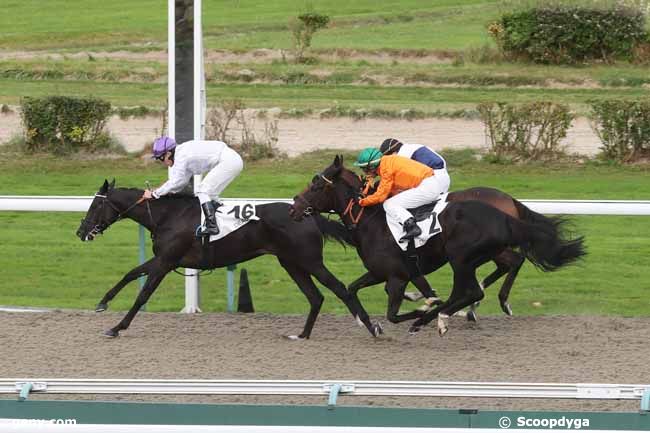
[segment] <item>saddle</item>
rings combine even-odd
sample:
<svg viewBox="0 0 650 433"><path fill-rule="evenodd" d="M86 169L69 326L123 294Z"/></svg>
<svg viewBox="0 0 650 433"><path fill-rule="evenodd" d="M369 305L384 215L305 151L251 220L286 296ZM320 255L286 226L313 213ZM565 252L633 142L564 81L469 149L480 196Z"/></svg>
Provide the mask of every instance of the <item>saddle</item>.
<svg viewBox="0 0 650 433"><path fill-rule="evenodd" d="M439 199L427 204L423 205L413 209L407 209L413 216L417 222L424 221L430 217L436 205L440 200Z"/></svg>

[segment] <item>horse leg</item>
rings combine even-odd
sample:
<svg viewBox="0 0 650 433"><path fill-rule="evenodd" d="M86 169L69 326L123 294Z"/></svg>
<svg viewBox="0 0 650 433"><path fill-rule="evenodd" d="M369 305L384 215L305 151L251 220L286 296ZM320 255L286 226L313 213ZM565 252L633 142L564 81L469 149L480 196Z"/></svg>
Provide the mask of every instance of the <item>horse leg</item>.
<svg viewBox="0 0 650 433"><path fill-rule="evenodd" d="M291 263L278 258L281 265L288 273L306 297L310 305L310 310L302 333L298 336L292 335L286 337L292 340L300 340L309 338L323 302L324 298L319 290L312 280L309 274L301 269L297 266Z"/></svg>
<svg viewBox="0 0 650 433"><path fill-rule="evenodd" d="M379 323L371 323L369 316L362 305L356 294L359 289L348 291L343 283L336 278L322 263L310 268L309 272L317 278L319 282L330 289L347 307L353 316L366 327L373 337L377 337L384 332Z"/></svg>
<svg viewBox="0 0 650 433"><path fill-rule="evenodd" d="M433 290L424 276L421 275L411 280L411 281L421 293L405 292L404 299L411 301L417 301L423 298L427 298L427 302L429 305L441 302L437 296L436 292ZM363 288L384 282L386 280L374 277L370 272L366 273L351 283L348 287L348 291L357 291Z"/></svg>
<svg viewBox="0 0 650 433"><path fill-rule="evenodd" d="M483 280L480 284L481 289L484 290L512 269L511 263L509 259L510 254L517 254L509 249L504 251L492 260L496 264L497 268ZM478 322L478 317L476 311L480 304L478 301L470 306L470 310L467 314L467 321Z"/></svg>
<svg viewBox="0 0 650 433"><path fill-rule="evenodd" d="M428 312L422 317L414 322L408 332L414 333L437 317L439 334L444 335L448 329L447 321L448 317L467 306L482 299L484 294L475 276L476 267L471 265L451 264L454 271L454 285L449 300Z"/></svg>
<svg viewBox="0 0 650 433"><path fill-rule="evenodd" d="M112 300L127 284L141 276L149 274L149 267L155 259L155 257L134 268L126 274L124 276L117 284L106 293L97 305L95 309L96 312L102 312L108 309L108 302Z"/></svg>
<svg viewBox="0 0 650 433"><path fill-rule="evenodd" d="M442 301L423 275L420 275L410 280L412 284L413 283L425 299L426 310L428 310L431 305L440 305ZM406 292L405 295L405 300L410 298Z"/></svg>
<svg viewBox="0 0 650 433"><path fill-rule="evenodd" d="M509 294L520 269L525 261L525 257L515 251L509 250L510 269L500 290L498 296L502 310L507 316L512 316L512 310L510 305L508 302Z"/></svg>
<svg viewBox="0 0 650 433"><path fill-rule="evenodd" d="M151 264L151 268L146 281L142 289L139 293L133 305L122 320L114 327L104 332L104 335L108 337L115 337L119 336L119 332L128 328L136 314L147 301L163 279L176 266L170 265L164 266L158 258L155 258L156 262Z"/></svg>
<svg viewBox="0 0 650 433"><path fill-rule="evenodd" d="M369 272L365 273L365 274L358 278L349 285L347 289L349 291L357 291L364 288L383 282L384 280L375 277Z"/></svg>
<svg viewBox="0 0 650 433"><path fill-rule="evenodd" d="M389 296L387 312L387 319L392 323L400 323L404 321L419 318L423 316L424 312L419 310L415 310L411 312L403 314L399 314L399 310L401 305L405 289L408 282L395 278L389 278L389 279L386 285L386 290Z"/></svg>

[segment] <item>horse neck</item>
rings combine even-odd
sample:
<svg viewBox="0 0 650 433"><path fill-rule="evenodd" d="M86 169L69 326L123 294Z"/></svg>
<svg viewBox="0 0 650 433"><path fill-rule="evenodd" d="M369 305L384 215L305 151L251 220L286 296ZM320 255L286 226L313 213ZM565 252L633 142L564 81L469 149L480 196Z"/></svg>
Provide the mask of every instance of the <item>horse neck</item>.
<svg viewBox="0 0 650 433"><path fill-rule="evenodd" d="M110 199L115 205L120 212L128 211L122 215L123 217L128 218L146 227L150 232L154 229L156 222L150 216L146 206L152 206L145 202L133 206L142 195L143 192L139 190L131 190L126 189L122 190L115 190L113 194L111 194ZM152 216L154 215L154 211L152 209Z"/></svg>
<svg viewBox="0 0 650 433"><path fill-rule="evenodd" d="M369 217L374 217L376 212L381 211L375 207L365 208L359 205L358 201L354 200L350 210L348 212L348 208L350 205L350 198L356 198L355 188L347 183L341 183L345 187L340 187L336 189L335 209L334 209L347 227L353 226L355 230L364 232L368 225ZM363 213L356 223L352 219L357 217L362 211Z"/></svg>

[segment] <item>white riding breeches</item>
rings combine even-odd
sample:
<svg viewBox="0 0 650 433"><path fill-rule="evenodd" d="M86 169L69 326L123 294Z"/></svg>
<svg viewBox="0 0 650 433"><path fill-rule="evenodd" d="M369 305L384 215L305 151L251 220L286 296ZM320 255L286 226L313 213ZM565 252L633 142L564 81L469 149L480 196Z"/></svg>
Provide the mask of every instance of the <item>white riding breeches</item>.
<svg viewBox="0 0 650 433"><path fill-rule="evenodd" d="M448 173L446 168L434 170L434 176L437 180L441 189L440 194L448 193L450 186L450 177Z"/></svg>
<svg viewBox="0 0 650 433"><path fill-rule="evenodd" d="M441 187L435 175L425 178L417 187L399 193L385 201L383 206L389 217L398 221L402 224L407 220L413 216L407 209L415 208L432 202L437 199L442 192Z"/></svg>
<svg viewBox="0 0 650 433"><path fill-rule="evenodd" d="M221 154L219 162L216 166L209 171L198 186L195 195L204 194L208 196L212 200L218 200L220 195L228 185L239 175L243 168L243 163L242 159L238 153L229 147L225 147Z"/></svg>

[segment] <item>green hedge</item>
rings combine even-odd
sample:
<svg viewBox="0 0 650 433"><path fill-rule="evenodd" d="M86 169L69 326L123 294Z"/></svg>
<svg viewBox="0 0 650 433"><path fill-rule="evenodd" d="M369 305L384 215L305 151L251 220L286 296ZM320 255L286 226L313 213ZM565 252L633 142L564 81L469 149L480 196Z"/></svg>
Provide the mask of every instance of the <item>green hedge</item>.
<svg viewBox="0 0 650 433"><path fill-rule="evenodd" d="M111 106L109 102L94 98L77 98L61 96L49 96L51 97L36 98L26 97L21 100L21 112L25 134L25 142L27 151L42 151L58 153L64 153L82 150L88 150L92 151L106 146L110 139L104 131L105 125L111 112Z"/></svg>
<svg viewBox="0 0 650 433"><path fill-rule="evenodd" d="M560 6L535 8L504 14L499 21L489 26L489 31L506 57L542 63L557 64L568 64L592 61L611 61L615 59L632 59L634 48L646 38L644 12L630 8L620 7L606 9Z"/></svg>
<svg viewBox="0 0 650 433"><path fill-rule="evenodd" d="M533 160L543 158L553 158L563 154L560 142L565 137L574 117L568 106L549 102L537 102L524 104L498 103L481 103L477 108L485 127L486 135L490 144L489 155L498 161L505 160Z"/></svg>
<svg viewBox="0 0 650 433"><path fill-rule="evenodd" d="M602 142L603 157L621 162L629 162L638 158L650 156L650 100L642 101L631 101L607 100L605 101L595 101L591 102L593 127Z"/></svg>

